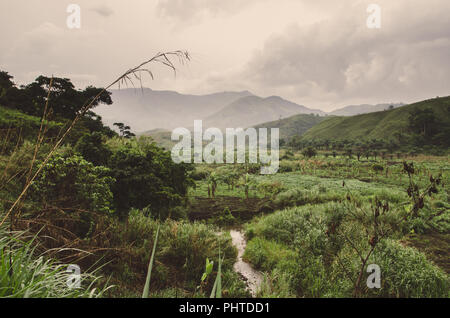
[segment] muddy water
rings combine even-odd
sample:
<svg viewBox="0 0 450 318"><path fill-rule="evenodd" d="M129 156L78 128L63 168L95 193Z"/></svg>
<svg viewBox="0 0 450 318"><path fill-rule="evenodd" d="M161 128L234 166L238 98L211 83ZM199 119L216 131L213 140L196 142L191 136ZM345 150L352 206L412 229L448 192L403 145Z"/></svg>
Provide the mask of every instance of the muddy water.
<svg viewBox="0 0 450 318"><path fill-rule="evenodd" d="M261 273L253 269L250 264L243 261L242 257L244 253L246 245L246 241L243 233L239 231L235 230L231 230L230 233L232 240L233 245L237 246L238 252L238 261L234 265L234 270L245 278L248 288L254 298L256 295L256 293L263 279L263 277Z"/></svg>

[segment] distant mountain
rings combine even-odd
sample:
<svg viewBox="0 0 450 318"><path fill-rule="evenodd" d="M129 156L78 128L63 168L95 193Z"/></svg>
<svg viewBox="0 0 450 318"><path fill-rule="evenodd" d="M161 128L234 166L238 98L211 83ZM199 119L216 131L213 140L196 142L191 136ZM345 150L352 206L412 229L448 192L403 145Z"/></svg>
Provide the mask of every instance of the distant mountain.
<svg viewBox="0 0 450 318"><path fill-rule="evenodd" d="M434 112L436 116L445 126L450 127L450 97L439 98L431 99L390 110L348 117L331 117L314 126L303 135L304 139L326 140L342 140L344 139L357 141L375 139L391 140L403 135L403 139L408 137L410 133L408 126L409 115L412 110L419 109L431 108Z"/></svg>
<svg viewBox="0 0 450 318"><path fill-rule="evenodd" d="M352 116L356 115L369 113L381 111L390 109L391 107L396 108L406 105L402 103L392 103L390 104L382 104L372 105L368 104L356 105L352 105L344 107L345 108L338 109L328 113L329 115L342 116Z"/></svg>
<svg viewBox="0 0 450 318"><path fill-rule="evenodd" d="M249 91L237 92L225 92L206 95L188 95L182 94L172 91L157 91L146 88L144 89L131 89L111 90L112 94L113 105L109 106L105 105L101 105L94 110L98 115L102 116L104 122L111 127L114 122L122 122L130 126L136 132L141 132L156 128L169 129L173 129L179 127L192 127L194 119L202 119L217 112L239 98L252 95Z"/></svg>
<svg viewBox="0 0 450 318"><path fill-rule="evenodd" d="M320 116L307 114L299 114L283 119L275 121L265 123L255 126L255 128L280 128L280 139L289 139L294 136L297 135L301 136L302 135L311 128L328 118Z"/></svg>
<svg viewBox="0 0 450 318"><path fill-rule="evenodd" d="M263 98L254 95L241 98L233 102L221 110L212 115L205 118L204 126L209 127L228 128L226 127L235 128L239 127L246 128L259 124L283 118L289 117L296 114L325 114L322 111L308 108L294 103L277 96L272 96L267 98Z"/></svg>
<svg viewBox="0 0 450 318"><path fill-rule="evenodd" d="M157 91L146 88L142 89L132 89L112 90L113 105L99 105L94 111L101 116L106 124L111 126L116 122L122 122L130 126L134 132L139 133L155 129L171 130L178 127L192 128L194 120L201 118L204 122L204 127L233 128L241 127L246 128L262 123L303 113L324 114L321 110L310 109L275 96L264 98L253 95L249 91L235 92L224 92L206 95L190 95L182 94L172 91Z"/></svg>

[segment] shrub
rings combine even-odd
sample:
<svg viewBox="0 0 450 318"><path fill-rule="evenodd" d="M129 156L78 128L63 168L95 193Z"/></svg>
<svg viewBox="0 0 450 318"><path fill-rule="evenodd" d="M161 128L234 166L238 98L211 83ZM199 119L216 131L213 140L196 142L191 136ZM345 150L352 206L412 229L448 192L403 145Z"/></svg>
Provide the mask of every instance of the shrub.
<svg viewBox="0 0 450 318"><path fill-rule="evenodd" d="M172 161L170 153L156 146L156 145L144 139L139 141L131 140L123 141L117 145L113 146L113 154L109 161L108 166L111 170L111 174L116 180L112 187L115 205L120 217L126 218L128 211L132 208L142 209L148 207L152 216L166 218L170 209L180 204L183 197L186 195L188 186L192 184L188 176L189 167L185 164L176 164Z"/></svg>
<svg viewBox="0 0 450 318"><path fill-rule="evenodd" d="M193 171L192 171L190 175L191 178L196 181L204 180L208 178L209 174L207 171L200 171L197 169Z"/></svg>
<svg viewBox="0 0 450 318"><path fill-rule="evenodd" d="M271 271L278 263L282 259L295 259L296 255L295 251L290 250L285 246L281 244L258 237L256 237L249 241L245 250L243 258L251 263L258 269L265 271Z"/></svg>
<svg viewBox="0 0 450 318"><path fill-rule="evenodd" d="M384 171L384 167L382 165L378 164L374 164L372 167L372 170L377 173L380 173Z"/></svg>
<svg viewBox="0 0 450 318"><path fill-rule="evenodd" d="M234 216L231 213L230 209L227 207L225 207L223 211L216 216L216 221L217 225L224 226L229 226L234 224L236 220Z"/></svg>
<svg viewBox="0 0 450 318"><path fill-rule="evenodd" d="M112 205L113 197L110 186L115 180L109 176L109 169L101 166L96 167L78 155L64 154L65 155L57 154L46 163L39 176L32 185L32 194L40 200L43 204L63 209L92 211L110 213L114 212Z"/></svg>
<svg viewBox="0 0 450 318"><path fill-rule="evenodd" d="M95 132L91 134L86 134L80 138L74 148L75 151L80 153L87 161L91 162L95 165L100 165L105 166L111 153L109 149L103 142L102 138L103 135L99 132Z"/></svg>
<svg viewBox="0 0 450 318"><path fill-rule="evenodd" d="M308 147L302 151L302 153L305 157L310 158L315 157L317 155L317 151L312 147Z"/></svg>
<svg viewBox="0 0 450 318"><path fill-rule="evenodd" d="M192 223L185 221L175 221L167 219L161 225L151 280L151 287L153 291L157 289L165 289L171 287L180 287L188 291L192 297L200 282L204 269L206 257L218 265L219 249L225 258L222 267L224 273L232 268L237 256L237 251L231 242L231 237L227 234L217 236L215 226L198 223ZM132 263L126 256L122 261L116 263L113 272L118 273L124 272L127 265L130 269L131 274L124 278L124 283L134 285L142 285L145 281L145 275L152 250L154 239L159 222L151 218L146 217L143 213L137 210L131 210L128 225L123 228L118 221L119 228L111 230L114 234L110 244L114 246L132 246L130 252L133 257ZM234 292L238 292L238 284L234 281L230 281L228 297L234 297ZM210 280L204 290L211 290L213 281ZM222 288L226 288L225 281Z"/></svg>
<svg viewBox="0 0 450 318"><path fill-rule="evenodd" d="M377 264L381 267L382 277L382 288L379 290L370 290L368 295L384 297L449 297L450 285L450 281L448 275L439 268L427 260L424 254L411 247L406 247L395 241L391 240L386 240L380 244L379 249L376 249L373 258L373 263Z"/></svg>

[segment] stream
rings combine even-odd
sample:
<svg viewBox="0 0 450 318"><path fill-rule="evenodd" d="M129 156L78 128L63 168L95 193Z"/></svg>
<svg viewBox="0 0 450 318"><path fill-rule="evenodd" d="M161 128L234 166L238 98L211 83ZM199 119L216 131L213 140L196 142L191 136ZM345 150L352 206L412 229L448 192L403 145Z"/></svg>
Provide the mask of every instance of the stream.
<svg viewBox="0 0 450 318"><path fill-rule="evenodd" d="M243 233L237 230L230 230L230 233L232 240L233 245L238 249L238 261L233 265L234 270L244 278L246 282L248 289L253 297L255 297L258 289L263 280L263 276L260 272L255 270L249 263L243 261L242 257L244 253L246 245L245 237Z"/></svg>

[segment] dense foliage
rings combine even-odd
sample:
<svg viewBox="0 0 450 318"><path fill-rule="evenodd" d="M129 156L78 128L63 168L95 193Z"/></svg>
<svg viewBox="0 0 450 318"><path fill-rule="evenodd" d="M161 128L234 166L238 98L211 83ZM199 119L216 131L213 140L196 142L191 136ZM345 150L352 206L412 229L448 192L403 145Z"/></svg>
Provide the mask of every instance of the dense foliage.
<svg viewBox="0 0 450 318"><path fill-rule="evenodd" d="M112 186L112 190L114 194L114 201L119 215L123 216L127 214L130 208L146 209L155 217L166 218L169 214L170 210L176 206L181 204L190 183L188 176L188 166L183 164L175 164L170 157L170 153L160 148L146 138L142 138L137 141L118 140L110 143L113 149L113 153L108 162L108 166L111 170L112 175L116 181Z"/></svg>

